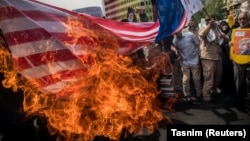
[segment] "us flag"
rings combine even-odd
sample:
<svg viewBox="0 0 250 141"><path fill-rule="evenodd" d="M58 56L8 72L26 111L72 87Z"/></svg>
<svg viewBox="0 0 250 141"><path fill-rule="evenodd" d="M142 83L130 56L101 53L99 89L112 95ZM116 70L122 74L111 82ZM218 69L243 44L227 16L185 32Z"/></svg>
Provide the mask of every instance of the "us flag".
<svg viewBox="0 0 250 141"><path fill-rule="evenodd" d="M88 48L97 47L95 46L104 47L101 43L111 39L118 44L117 53L124 55L130 55L145 45L154 42L157 35L159 39L176 32L176 27L180 28L184 26L183 21L185 21L185 10L181 3L173 3L173 0L167 0L165 4L169 4L173 8L177 6L183 9L179 12L183 12L176 18L169 18L168 22L172 25L167 28L159 29L161 23L161 27L166 26L163 22L131 23L124 23L77 13L53 6L36 1L31 0L0 0L0 27L7 42L15 67L20 74L37 85L43 92L54 94L58 93L71 82L75 82L85 72L87 72L92 62L91 57L88 56ZM159 17L170 16L171 12L164 13ZM77 24L84 26L84 29L77 27ZM159 35L159 30L161 33L165 32L164 36ZM80 35L79 33L84 33Z"/></svg>
<svg viewBox="0 0 250 141"><path fill-rule="evenodd" d="M119 47L118 50L120 54L127 55L132 53L142 46L154 41L154 39L158 31L158 23L150 23L140 24L136 23L132 24L126 23L122 23L105 19L97 18L86 15L75 13L71 11L48 5L36 1L12 0L0 0L0 7L1 14L0 19L0 27L6 40L12 56L15 66L20 74L21 74L26 78L36 83L41 90L47 93L55 94L59 92L68 84L77 80L80 75L91 67L91 58L88 58L86 49L96 46L102 46L99 42L108 38L114 38L114 42L118 42ZM77 23L83 24L87 30L83 32L86 35L77 35L81 30L75 27ZM98 32L102 32L102 36L96 37ZM85 60L82 60L83 56L87 56ZM105 31L109 29L109 33ZM72 23L73 20L76 23Z"/></svg>

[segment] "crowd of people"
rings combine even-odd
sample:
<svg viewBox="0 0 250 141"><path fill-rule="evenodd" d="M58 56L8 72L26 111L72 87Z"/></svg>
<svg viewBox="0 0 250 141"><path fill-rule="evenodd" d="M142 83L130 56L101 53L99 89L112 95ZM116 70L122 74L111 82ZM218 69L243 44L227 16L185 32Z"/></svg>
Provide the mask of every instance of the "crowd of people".
<svg viewBox="0 0 250 141"><path fill-rule="evenodd" d="M249 77L250 63L242 64L234 61L230 55L230 48L233 48L232 35L233 29L240 29L249 28L250 16L248 11L243 11L237 15L234 25L230 26L227 21L219 19L212 15L208 15L206 16L203 24L198 25L194 17L192 17L186 27L172 35L169 36L156 43L155 47L162 52L160 56L168 55L172 66L170 74L172 75L174 91L184 98L188 103L199 102L212 108L216 106L215 101L217 96L218 97L225 94L231 94L235 96L235 105L238 110L246 112L249 111L249 98L248 94L250 93ZM128 11L127 19L120 20L123 22L137 22L135 14L133 10ZM161 74L160 78L165 75L167 74ZM151 63L152 67L157 67L152 64ZM170 73L167 69L164 71ZM163 68L165 66L157 66Z"/></svg>
<svg viewBox="0 0 250 141"><path fill-rule="evenodd" d="M244 64L234 61L230 55L230 51L233 47L232 34L233 29L239 29L250 28L250 16L248 11L242 11L237 17L234 25L230 27L227 21L218 19L211 15L206 17L204 25L198 26L194 17L191 18L187 26L181 30L161 41L158 44L162 51L167 53L170 57L172 61L173 69L172 73L174 82L175 91L184 97L185 101L189 103L199 102L212 108L216 106L215 102L217 97L227 94L231 94L235 96L235 107L239 110L245 112L249 111L249 86L249 74L250 66L249 62Z"/></svg>
<svg viewBox="0 0 250 141"><path fill-rule="evenodd" d="M212 108L216 106L213 101L219 96L225 94L232 94L235 96L236 108L241 111L249 112L250 102L249 98L250 88L250 62L243 64L233 61L230 55L230 48L232 48L234 43L233 43L231 38L233 29L239 29L250 28L250 13L248 12L242 12L237 16L235 25L231 27L229 25L226 21L221 21L213 16L209 16L205 18L205 24L199 27L193 16L186 27L172 35L156 43L155 49L156 47L161 55L166 58L160 61L168 61L170 62L160 63L157 65L153 62L147 65L152 68L157 67L161 67L161 75L164 76L171 74L173 81L173 87L175 92L184 97L185 101L189 103L198 102L205 104ZM4 93L12 93L3 88L2 87L1 90L5 90L7 91L1 91L0 96L1 108L1 113L8 114L15 114L24 117L20 108L22 104L22 98L18 98L19 101L13 101L14 105L9 105L3 102L3 99L11 98L14 95L10 95L6 98ZM4 132L3 127L12 130L20 130L13 126L17 123L21 124L25 124L14 119L4 119L7 117L15 117L13 116L6 116L0 118L1 121L10 121L10 123L1 123L0 131ZM120 20L122 22L137 22L137 19L133 10L128 12L127 19ZM142 50L138 50L138 55L133 59L135 64L142 64L138 58L145 58L145 54L143 54ZM139 12L140 22L147 22L148 20L147 16L142 9ZM3 109L7 107L13 107L12 111L17 113L12 113ZM16 96L21 96L19 91ZM1 75L1 80L4 78L2 73ZM33 124L33 120L30 121L31 123L28 124Z"/></svg>

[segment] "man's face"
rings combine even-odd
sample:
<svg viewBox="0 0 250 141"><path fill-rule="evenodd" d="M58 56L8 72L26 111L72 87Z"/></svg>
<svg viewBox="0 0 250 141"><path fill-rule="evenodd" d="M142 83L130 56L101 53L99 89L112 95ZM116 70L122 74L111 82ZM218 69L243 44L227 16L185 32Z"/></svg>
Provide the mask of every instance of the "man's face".
<svg viewBox="0 0 250 141"><path fill-rule="evenodd" d="M224 24L223 26L222 24L222 30L225 31L229 29L228 25Z"/></svg>
<svg viewBox="0 0 250 141"><path fill-rule="evenodd" d="M238 22L240 25L240 27L245 27L249 25L249 19L247 14L245 13L240 13L238 18Z"/></svg>
<svg viewBox="0 0 250 141"><path fill-rule="evenodd" d="M188 26L192 27L195 26L195 20L192 18L191 18L188 24Z"/></svg>
<svg viewBox="0 0 250 141"><path fill-rule="evenodd" d="M207 19L209 18L205 19L206 26L207 25L208 25L211 19Z"/></svg>
<svg viewBox="0 0 250 141"><path fill-rule="evenodd" d="M215 28L217 24L214 18L210 18L212 19L206 19L205 22L206 20L206 25L209 25L210 23L211 27Z"/></svg>
<svg viewBox="0 0 250 141"><path fill-rule="evenodd" d="M134 14L133 13L129 13L128 16L128 18L133 18L134 16Z"/></svg>

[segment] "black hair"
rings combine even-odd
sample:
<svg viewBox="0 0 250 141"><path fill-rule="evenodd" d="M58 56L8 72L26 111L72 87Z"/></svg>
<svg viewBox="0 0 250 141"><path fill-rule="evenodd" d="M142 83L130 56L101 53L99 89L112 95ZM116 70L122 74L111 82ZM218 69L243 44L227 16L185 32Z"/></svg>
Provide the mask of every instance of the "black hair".
<svg viewBox="0 0 250 141"><path fill-rule="evenodd" d="M128 22L128 19L123 19L119 22Z"/></svg>
<svg viewBox="0 0 250 141"><path fill-rule="evenodd" d="M221 21L220 24L222 26L226 25L229 26L228 22L224 21Z"/></svg>

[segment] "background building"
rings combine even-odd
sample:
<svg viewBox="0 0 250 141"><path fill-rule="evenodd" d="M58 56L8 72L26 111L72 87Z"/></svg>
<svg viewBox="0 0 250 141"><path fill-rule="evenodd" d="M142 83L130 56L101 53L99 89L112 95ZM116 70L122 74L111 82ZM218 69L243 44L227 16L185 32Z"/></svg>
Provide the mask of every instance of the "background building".
<svg viewBox="0 0 250 141"><path fill-rule="evenodd" d="M126 19L127 17L127 13L129 8L133 8L135 11L136 7L142 6L143 8L144 6L145 12L147 14L148 18L149 21L153 21L155 20L155 16L152 4L152 1L156 1L154 0L104 0L104 10L106 14L106 18L113 20L117 20L119 21L122 19ZM139 16L139 14L137 14L135 15ZM139 18L140 17L136 18L139 19Z"/></svg>
<svg viewBox="0 0 250 141"><path fill-rule="evenodd" d="M93 7L88 7L76 9L72 10L72 11L80 13L84 13L88 14L92 16L98 17L102 17L105 15L103 15L101 7L95 6L91 6Z"/></svg>

